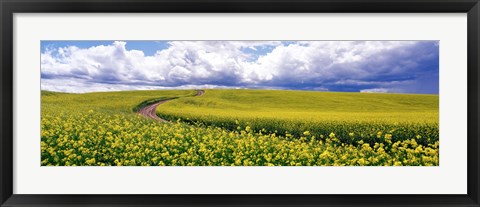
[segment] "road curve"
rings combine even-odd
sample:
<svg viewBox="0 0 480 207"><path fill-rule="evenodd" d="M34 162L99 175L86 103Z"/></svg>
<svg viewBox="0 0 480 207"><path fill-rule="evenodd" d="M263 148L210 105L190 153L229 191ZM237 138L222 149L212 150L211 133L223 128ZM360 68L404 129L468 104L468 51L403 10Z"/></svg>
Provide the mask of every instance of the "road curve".
<svg viewBox="0 0 480 207"><path fill-rule="evenodd" d="M161 118L156 115L156 109L158 106L159 105L175 99L171 99L169 100L163 100L150 105L148 105L140 109L139 109L138 113L148 118L149 118L163 122L169 122L166 120ZM195 90L198 92L194 95L196 96L200 96L204 94L206 92L203 90Z"/></svg>

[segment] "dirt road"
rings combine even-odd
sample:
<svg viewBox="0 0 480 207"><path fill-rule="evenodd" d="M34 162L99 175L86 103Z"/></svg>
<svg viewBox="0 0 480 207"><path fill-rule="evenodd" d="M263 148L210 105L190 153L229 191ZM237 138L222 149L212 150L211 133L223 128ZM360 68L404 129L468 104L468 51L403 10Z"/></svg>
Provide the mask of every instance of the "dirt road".
<svg viewBox="0 0 480 207"><path fill-rule="evenodd" d="M167 122L167 120L161 118L156 115L156 109L158 106L159 105L175 99L171 99L169 100L163 100L150 105L148 105L140 109L139 109L138 113L148 118L149 118L163 122ZM203 90L195 90L198 92L194 95L196 96L200 96L204 94L206 92Z"/></svg>

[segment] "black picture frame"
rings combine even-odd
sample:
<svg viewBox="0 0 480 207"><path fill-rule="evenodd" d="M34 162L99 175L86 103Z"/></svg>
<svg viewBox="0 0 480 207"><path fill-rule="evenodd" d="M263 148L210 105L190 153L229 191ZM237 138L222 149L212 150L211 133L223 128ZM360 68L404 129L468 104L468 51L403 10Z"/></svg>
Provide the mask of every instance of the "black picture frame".
<svg viewBox="0 0 480 207"><path fill-rule="evenodd" d="M479 117L480 67L479 62L480 36L480 7L479 0L328 0L138 0L75 0L71 1L63 0L0 0L1 22L1 46L0 55L1 71L0 98L1 102L0 155L0 200L1 206L480 206L479 175L479 148L480 129L478 121ZM468 185L467 194L463 195L280 195L31 195L13 194L13 118L13 109L15 105L13 101L13 13L115 13L117 12L138 13L154 13L158 12L173 13L185 13L189 12L202 13L211 12L254 13L259 12L274 13L285 12L298 13L317 12L340 13L449 13L467 13L468 23L468 159Z"/></svg>

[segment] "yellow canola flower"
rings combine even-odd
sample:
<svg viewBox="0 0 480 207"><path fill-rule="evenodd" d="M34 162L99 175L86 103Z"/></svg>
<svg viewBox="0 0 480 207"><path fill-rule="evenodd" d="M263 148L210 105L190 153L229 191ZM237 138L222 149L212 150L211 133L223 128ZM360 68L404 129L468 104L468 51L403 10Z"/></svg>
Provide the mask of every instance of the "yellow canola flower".
<svg viewBox="0 0 480 207"><path fill-rule="evenodd" d="M309 122L300 125L296 122L278 122L261 120L233 118L228 123L231 128L221 126L222 120L216 125L195 125L182 122L176 123L161 123L133 114L130 109L137 103L132 103L127 108L123 102L115 103L115 99L111 99L111 105L105 105L100 102L94 108L91 101L71 102L67 105L61 105L62 101L68 100L67 96L51 96L52 99L65 99L43 104L42 96L41 144L41 165L80 166L89 165L104 166L170 165L191 166L203 166L207 165L222 166L240 165L253 166L277 166L300 165L304 166L331 165L345 166L352 165L439 165L439 142L428 131L436 132L436 127L417 133L416 129L424 129L419 126L398 124L394 126L380 123L371 128L365 128L360 122L355 124L344 122L332 123L321 131ZM197 116L189 116L191 121L199 120ZM282 124L288 131L275 127ZM314 123L322 127L324 123ZM174 121L179 117L172 115ZM253 128L262 130L255 132ZM76 96L69 94L70 98ZM392 143L393 133L395 138ZM199 119L214 122L207 119Z"/></svg>

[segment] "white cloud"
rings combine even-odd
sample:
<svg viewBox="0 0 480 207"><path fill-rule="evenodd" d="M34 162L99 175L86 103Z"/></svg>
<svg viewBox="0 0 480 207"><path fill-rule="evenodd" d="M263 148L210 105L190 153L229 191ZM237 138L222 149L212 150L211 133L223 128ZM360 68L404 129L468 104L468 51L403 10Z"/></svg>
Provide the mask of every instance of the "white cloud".
<svg viewBox="0 0 480 207"><path fill-rule="evenodd" d="M375 88L371 89L365 89L359 91L362 93L385 93L389 92L388 89L382 88Z"/></svg>
<svg viewBox="0 0 480 207"><path fill-rule="evenodd" d="M117 84L93 83L85 81L81 79L74 79L70 78L68 79L48 79L42 80L42 90L54 91L61 92L80 93L95 92L116 91L135 90L161 90L184 89L224 89L231 88L240 89L244 87L233 87L205 84L207 85L184 85L176 87L165 87L159 86L139 85Z"/></svg>
<svg viewBox="0 0 480 207"><path fill-rule="evenodd" d="M424 75L428 69L438 73L438 68L428 68L420 67L426 61L438 58L438 47L437 42L379 41L311 41L283 43L278 41L171 41L167 49L158 51L152 56L146 56L142 51L126 49L126 42L117 41L110 45L92 47L83 49L73 46L46 50L41 56L42 89L75 92L81 92L116 89L121 90L146 89L208 85L212 86L235 87L295 88L331 90L334 86L360 87L359 91L371 88L381 88L395 81L411 80ZM243 49L249 49L260 56L252 62L252 54L246 53ZM262 54L258 51L271 47L271 52Z"/></svg>

